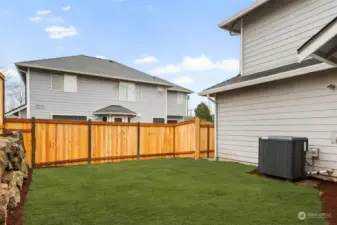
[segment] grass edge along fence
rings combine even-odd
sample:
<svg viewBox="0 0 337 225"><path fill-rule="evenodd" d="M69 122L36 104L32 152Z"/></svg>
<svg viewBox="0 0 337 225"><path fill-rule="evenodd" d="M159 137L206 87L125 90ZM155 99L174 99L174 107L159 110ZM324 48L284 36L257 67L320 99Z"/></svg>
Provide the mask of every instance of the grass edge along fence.
<svg viewBox="0 0 337 225"><path fill-rule="evenodd" d="M158 158L210 158L214 157L214 126L207 124L200 124L199 118L175 124L126 123L100 122L90 120L86 121L55 120L43 119L29 119L5 118L5 131L22 131L24 138L24 143L26 150L27 160L32 168L74 165L95 163L116 162L126 160L138 160Z"/></svg>

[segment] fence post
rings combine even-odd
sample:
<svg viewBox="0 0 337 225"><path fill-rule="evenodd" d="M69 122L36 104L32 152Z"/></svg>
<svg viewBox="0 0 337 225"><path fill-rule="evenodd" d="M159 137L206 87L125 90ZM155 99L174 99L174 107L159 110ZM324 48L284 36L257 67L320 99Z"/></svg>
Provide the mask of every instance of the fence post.
<svg viewBox="0 0 337 225"><path fill-rule="evenodd" d="M91 164L92 152L91 142L92 136L91 138L92 134L91 136L92 121L90 118L88 121L88 164Z"/></svg>
<svg viewBox="0 0 337 225"><path fill-rule="evenodd" d="M210 156L210 124L208 124L207 129L207 158L211 157Z"/></svg>
<svg viewBox="0 0 337 225"><path fill-rule="evenodd" d="M176 126L174 123L173 128L173 158L175 158L175 132Z"/></svg>
<svg viewBox="0 0 337 225"><path fill-rule="evenodd" d="M2 103L1 111L0 116L1 114L1 123L0 125L1 129L1 133L4 133L5 129L5 89L6 91L5 86L5 77L0 71L0 77L2 84L2 88L1 93L2 97L1 102L2 100L1 105Z"/></svg>
<svg viewBox="0 0 337 225"><path fill-rule="evenodd" d="M36 135L35 131L36 129L35 125L36 127L35 117L32 117L31 122L31 141L32 153L31 157L32 163L32 168L35 168L36 166Z"/></svg>
<svg viewBox="0 0 337 225"><path fill-rule="evenodd" d="M140 122L138 122L137 127L137 160L140 160Z"/></svg>
<svg viewBox="0 0 337 225"><path fill-rule="evenodd" d="M195 120L195 152L194 159L197 160L200 158L200 118L196 117Z"/></svg>

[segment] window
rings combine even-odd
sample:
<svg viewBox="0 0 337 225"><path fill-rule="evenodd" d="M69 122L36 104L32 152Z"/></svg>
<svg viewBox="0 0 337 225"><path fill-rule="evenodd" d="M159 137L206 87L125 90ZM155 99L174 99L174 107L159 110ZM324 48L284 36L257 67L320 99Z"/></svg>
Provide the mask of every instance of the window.
<svg viewBox="0 0 337 225"><path fill-rule="evenodd" d="M153 118L153 123L160 124L161 124L165 123L165 119L163 118Z"/></svg>
<svg viewBox="0 0 337 225"><path fill-rule="evenodd" d="M52 74L52 90L62 91L67 92L77 92L77 76L75 75L66 75Z"/></svg>
<svg viewBox="0 0 337 225"><path fill-rule="evenodd" d="M52 89L55 90L63 91L64 89L64 76L62 75L53 74L52 77Z"/></svg>
<svg viewBox="0 0 337 225"><path fill-rule="evenodd" d="M181 93L177 93L177 104L183 104L184 102L185 94Z"/></svg>
<svg viewBox="0 0 337 225"><path fill-rule="evenodd" d="M141 86L142 85L128 82L119 82L119 100L122 101L133 101L140 100L141 98Z"/></svg>
<svg viewBox="0 0 337 225"><path fill-rule="evenodd" d="M170 124L174 124L179 122L176 120L168 120L167 123Z"/></svg>
<svg viewBox="0 0 337 225"><path fill-rule="evenodd" d="M123 119L121 118L114 118L114 122L123 122Z"/></svg>
<svg viewBox="0 0 337 225"><path fill-rule="evenodd" d="M103 116L102 119L103 122L107 122L107 116Z"/></svg>
<svg viewBox="0 0 337 225"><path fill-rule="evenodd" d="M87 120L87 117L85 116L68 115L54 115L53 114L52 119L59 120Z"/></svg>

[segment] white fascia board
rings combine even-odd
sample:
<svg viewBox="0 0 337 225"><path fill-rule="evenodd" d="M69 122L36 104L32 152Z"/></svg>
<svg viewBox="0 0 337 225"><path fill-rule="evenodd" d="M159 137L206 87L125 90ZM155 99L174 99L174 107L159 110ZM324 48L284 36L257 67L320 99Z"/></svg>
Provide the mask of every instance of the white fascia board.
<svg viewBox="0 0 337 225"><path fill-rule="evenodd" d="M227 19L223 21L218 25L221 28L226 29L228 28L224 27L235 21L241 18L247 14L252 11L269 1L271 0L257 0L257 1L245 9L241 11Z"/></svg>
<svg viewBox="0 0 337 225"><path fill-rule="evenodd" d="M333 25L328 29L324 31L320 31L322 32L303 48L303 49L298 52L298 56L299 62L301 62L313 54L328 42L337 35L337 23L336 23Z"/></svg>
<svg viewBox="0 0 337 225"><path fill-rule="evenodd" d="M315 65L302 68L293 70L272 75L251 80L238 83L221 87L211 89L200 92L199 95L204 96L208 94L212 94L236 89L244 87L251 86L255 85L269 82L288 78L294 77L302 75L306 75L306 74L325 70L329 69L334 68L333 66L328 64L323 63L321 64Z"/></svg>

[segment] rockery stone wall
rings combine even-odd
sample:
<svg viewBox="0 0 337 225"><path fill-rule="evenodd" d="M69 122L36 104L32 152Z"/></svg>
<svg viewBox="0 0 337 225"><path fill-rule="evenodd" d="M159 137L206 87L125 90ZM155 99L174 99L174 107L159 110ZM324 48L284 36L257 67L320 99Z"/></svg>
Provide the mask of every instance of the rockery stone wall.
<svg viewBox="0 0 337 225"><path fill-rule="evenodd" d="M0 135L0 176L1 180L0 187L0 225L5 225L7 217L7 210L14 209L20 202L20 192L23 184L23 180L28 177L28 165L26 161L22 134L19 132L8 132Z"/></svg>

